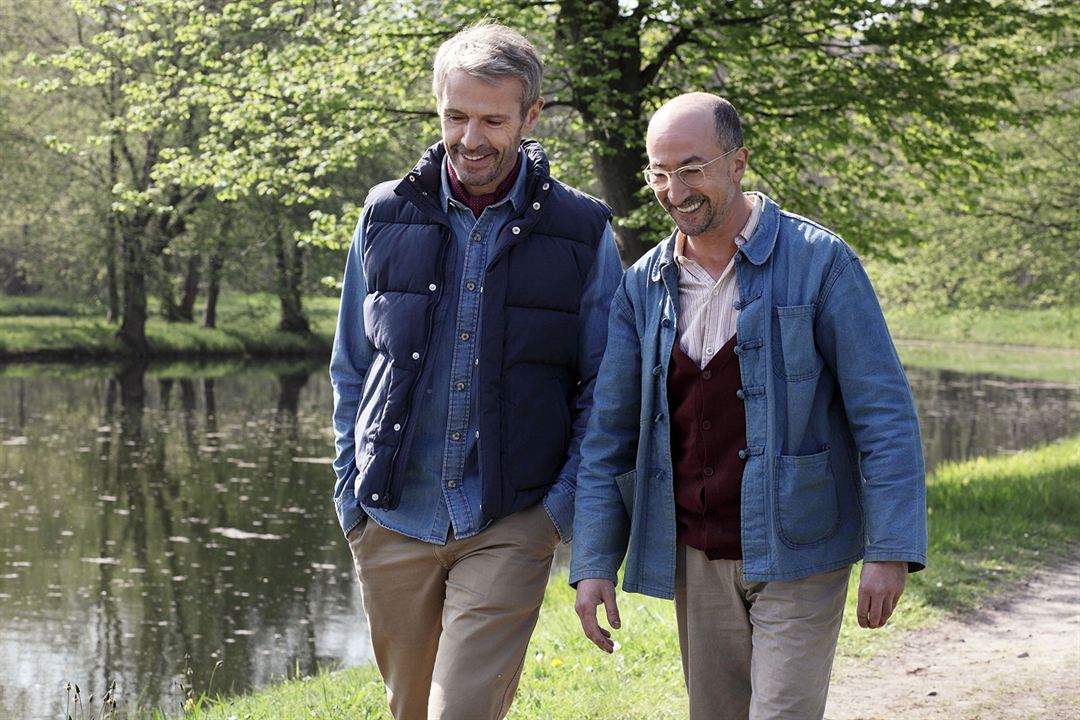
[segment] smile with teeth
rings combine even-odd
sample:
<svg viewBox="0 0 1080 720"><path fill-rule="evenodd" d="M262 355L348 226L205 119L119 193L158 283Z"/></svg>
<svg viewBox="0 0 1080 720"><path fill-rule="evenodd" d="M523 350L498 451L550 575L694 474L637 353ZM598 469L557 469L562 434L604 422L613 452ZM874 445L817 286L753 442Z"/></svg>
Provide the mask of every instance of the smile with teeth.
<svg viewBox="0 0 1080 720"><path fill-rule="evenodd" d="M697 210L704 202L700 197L687 202L680 206L675 206L676 210L682 213L691 213Z"/></svg>

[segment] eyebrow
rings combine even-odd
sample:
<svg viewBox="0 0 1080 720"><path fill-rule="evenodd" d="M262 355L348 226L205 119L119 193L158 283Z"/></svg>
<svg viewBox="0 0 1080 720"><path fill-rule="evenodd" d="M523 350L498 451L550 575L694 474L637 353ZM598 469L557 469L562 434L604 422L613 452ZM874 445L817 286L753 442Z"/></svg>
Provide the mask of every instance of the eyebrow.
<svg viewBox="0 0 1080 720"><path fill-rule="evenodd" d="M685 159L677 164L674 169L677 169L688 165L699 164L706 162L705 158L697 155L693 155ZM650 161L649 168L659 168L660 166L654 161Z"/></svg>
<svg viewBox="0 0 1080 720"><path fill-rule="evenodd" d="M500 119L504 120L512 118L512 115L495 113L491 114L484 114L480 115L480 119ZM469 116L468 112L450 107L446 107L441 110L441 115L455 114L458 115Z"/></svg>

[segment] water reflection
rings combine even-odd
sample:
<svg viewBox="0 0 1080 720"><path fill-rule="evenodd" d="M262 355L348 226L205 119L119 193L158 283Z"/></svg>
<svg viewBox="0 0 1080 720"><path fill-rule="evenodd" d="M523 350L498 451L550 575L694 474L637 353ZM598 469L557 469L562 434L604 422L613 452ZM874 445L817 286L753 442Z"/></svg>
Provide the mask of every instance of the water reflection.
<svg viewBox="0 0 1080 720"><path fill-rule="evenodd" d="M79 682L85 695L103 692L116 679L122 704L176 707L187 655L194 674L186 683L204 689L217 662L212 691L241 691L296 672L309 673L321 666L362 663L370 658L358 591L330 503L332 438L329 427L331 396L323 364L162 369L135 364L112 368L8 367L0 375L0 508L5 518L0 533L0 717L53 718L62 715L65 681ZM913 369L909 371L921 416L928 464L1026 447L1080 430L1080 388Z"/></svg>
<svg viewBox="0 0 1080 720"><path fill-rule="evenodd" d="M332 442L327 426L330 398L323 369L306 366L250 369L220 377L172 376L129 364L110 373L86 372L86 376L0 377L0 506L8 518L0 534L0 716L25 718L58 716L64 704L63 681L79 682L84 697L116 680L122 703L175 706L187 656L194 674L184 682L204 689L218 660L213 690L238 691L296 672L314 672L320 666L367 661L369 654L358 594L328 499L333 473L325 462Z"/></svg>

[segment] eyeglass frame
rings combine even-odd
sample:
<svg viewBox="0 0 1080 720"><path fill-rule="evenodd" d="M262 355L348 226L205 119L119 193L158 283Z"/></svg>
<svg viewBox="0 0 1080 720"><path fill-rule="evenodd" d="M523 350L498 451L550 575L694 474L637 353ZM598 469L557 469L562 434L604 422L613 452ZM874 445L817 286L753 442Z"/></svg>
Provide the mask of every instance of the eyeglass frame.
<svg viewBox="0 0 1080 720"><path fill-rule="evenodd" d="M644 169L642 172L645 179L646 186L655 191L663 191L669 188L671 184L671 176L677 176L682 183L688 187L701 187L701 184L693 185L687 182L682 175L683 171L694 170L702 171L703 182L705 177L704 168L711 164L731 155L743 147L740 145L704 163L698 164L685 165L670 171L661 170L649 167ZM665 182L663 186L659 187L654 186L649 180L649 175L657 175L665 178Z"/></svg>

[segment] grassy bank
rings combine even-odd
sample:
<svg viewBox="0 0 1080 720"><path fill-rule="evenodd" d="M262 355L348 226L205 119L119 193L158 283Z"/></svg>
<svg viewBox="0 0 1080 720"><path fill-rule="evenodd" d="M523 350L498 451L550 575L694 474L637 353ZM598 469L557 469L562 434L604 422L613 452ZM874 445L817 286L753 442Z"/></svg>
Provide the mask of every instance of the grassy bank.
<svg viewBox="0 0 1080 720"><path fill-rule="evenodd" d="M232 357L248 355L328 355L332 340L338 300L330 297L305 298L305 312L311 325L311 334L304 336L277 330L280 315L278 299L270 295L225 295L219 305L217 329L203 329L199 323L169 323L160 318L153 306L146 328L147 337L153 357ZM76 305L40 300L5 298L0 300L0 360L25 359L69 359L85 358L104 359L124 356L125 349L115 336L116 326Z"/></svg>
<svg viewBox="0 0 1080 720"><path fill-rule="evenodd" d="M910 577L907 594L893 623L880 632L860 631L854 620L854 592L849 593L849 605L841 633L840 654L853 655L874 652L906 629L931 623L943 613L977 607L1020 578L1057 559L1080 539L1080 435L1028 452L941 466L928 482L931 567ZM582 637L573 608L573 592L558 575L550 585L523 674L522 686L509 717L519 720L646 719L686 717L673 608L670 602L619 593L624 628L615 634L620 646L613 656L604 656ZM186 718L292 720L316 718L387 718L383 688L373 667L362 667L294 680L249 696L194 705L189 713L166 715L171 719Z"/></svg>

